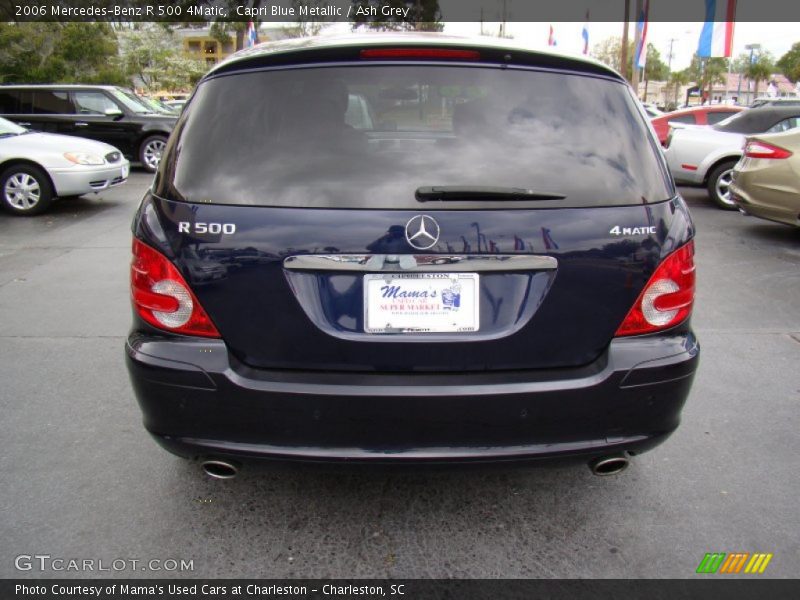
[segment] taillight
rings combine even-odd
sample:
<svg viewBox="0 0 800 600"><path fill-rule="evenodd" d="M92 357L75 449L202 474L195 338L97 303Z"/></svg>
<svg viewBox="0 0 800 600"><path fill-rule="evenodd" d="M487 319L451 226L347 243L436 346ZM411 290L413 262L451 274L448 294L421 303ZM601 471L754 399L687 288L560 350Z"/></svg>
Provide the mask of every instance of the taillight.
<svg viewBox="0 0 800 600"><path fill-rule="evenodd" d="M133 304L140 317L148 323L158 328L182 334L207 337L221 337L216 328L176 268L164 255L134 238L132 247L133 257L131 265L131 292Z"/></svg>
<svg viewBox="0 0 800 600"><path fill-rule="evenodd" d="M744 156L751 158L778 159L785 159L792 156L792 152L780 147L761 141L749 141L745 144L744 151Z"/></svg>
<svg viewBox="0 0 800 600"><path fill-rule="evenodd" d="M625 336L651 333L672 327L682 322L691 315L695 289L694 245L691 241L667 257L655 271L617 331L615 336Z"/></svg>
<svg viewBox="0 0 800 600"><path fill-rule="evenodd" d="M435 60L439 59L460 60L480 60L480 53L476 51L468 50L444 48L407 48L377 48L361 50L360 55L361 59L426 59Z"/></svg>

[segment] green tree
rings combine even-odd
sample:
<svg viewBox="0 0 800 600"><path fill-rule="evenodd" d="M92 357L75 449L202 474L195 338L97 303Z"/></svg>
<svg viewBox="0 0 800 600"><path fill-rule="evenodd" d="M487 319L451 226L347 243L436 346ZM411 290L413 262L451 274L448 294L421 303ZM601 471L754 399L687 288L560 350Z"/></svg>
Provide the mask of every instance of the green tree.
<svg viewBox="0 0 800 600"><path fill-rule="evenodd" d="M209 36L217 41L221 44L229 43L233 33L235 36L235 31L232 27L233 23L221 21L214 21L209 28Z"/></svg>
<svg viewBox="0 0 800 600"><path fill-rule="evenodd" d="M793 44L790 50L783 55L777 62L776 65L789 80L796 82L800 79L800 41Z"/></svg>
<svg viewBox="0 0 800 600"><path fill-rule="evenodd" d="M234 47L236 51L241 50L244 46L244 39L248 25L248 23L243 21L235 21L222 19L220 18L213 22L210 27L210 36L223 44L230 40L233 36L235 40L235 45ZM258 21L254 21L255 28L258 28Z"/></svg>
<svg viewBox="0 0 800 600"><path fill-rule="evenodd" d="M593 46L589 55L607 65L616 71L628 77L627 73L629 69L625 69L626 73L623 73L620 64L620 51L622 48L622 38L617 36L607 38ZM632 64L631 53L628 51L628 66ZM633 48L632 42L628 48Z"/></svg>
<svg viewBox="0 0 800 600"><path fill-rule="evenodd" d="M124 83L124 75L117 58L117 39L114 30L106 23L88 23L78 22L56 23L27 22L23 23L0 23L0 80L6 83L69 82L96 83Z"/></svg>
<svg viewBox="0 0 800 600"><path fill-rule="evenodd" d="M174 53L175 41L172 31L155 23L142 23L136 25L134 29L120 33L120 51L122 64L127 74L138 79L147 88L152 90L157 87L153 74L157 72L167 58Z"/></svg>
<svg viewBox="0 0 800 600"><path fill-rule="evenodd" d="M243 6L241 0L225 0L217 3L227 10L228 18L216 17L211 25L210 36L223 43L227 42L231 37L235 37L235 50L241 50L244 46L244 40L248 24L248 22L241 20L241 17L237 16L236 9L237 6ZM178 0L184 7L195 6L202 2L199 0ZM248 0L245 5L250 8L257 9L261 6L262 0ZM253 19L254 23L257 29L259 23L258 19Z"/></svg>
<svg viewBox="0 0 800 600"><path fill-rule="evenodd" d="M407 31L415 30L420 31L442 31L444 26L441 20L441 12L438 0L417 0L413 3L403 0L351 0L353 11L353 31L363 26L378 30ZM395 9L391 17L382 14L382 6ZM409 9L406 17L395 11ZM369 11L374 8L377 14L372 15Z"/></svg>
<svg viewBox="0 0 800 600"><path fill-rule="evenodd" d="M668 85L673 91L673 101L667 108L674 111L678 106L680 89L692 81L688 68L681 71L674 71L669 74Z"/></svg>
<svg viewBox="0 0 800 600"><path fill-rule="evenodd" d="M203 62L184 55L180 42L170 28L154 23L140 23L135 29L119 32L121 61L127 75L136 78L150 91L162 89L186 89L192 87L207 69Z"/></svg>
<svg viewBox="0 0 800 600"><path fill-rule="evenodd" d="M701 90L701 97L704 96L710 99L713 85L719 83L725 83L728 70L728 63L729 59L721 57L701 58L695 54L692 59L691 63L687 70L690 79L695 82Z"/></svg>
<svg viewBox="0 0 800 600"><path fill-rule="evenodd" d="M53 38L45 35L46 24L40 23L21 24L0 22L0 80L6 83L24 82L34 82L39 80L39 72L44 66L48 57L53 53Z"/></svg>
<svg viewBox="0 0 800 600"><path fill-rule="evenodd" d="M158 89L175 90L183 90L191 88L200 80L207 70L203 62L188 57L178 52L165 57L161 63L150 72L151 80Z"/></svg>
<svg viewBox="0 0 800 600"><path fill-rule="evenodd" d="M775 71L776 68L773 56L767 51L756 49L752 54L748 53L744 53L739 56L734 63L734 67L736 71L743 74L749 79L755 82L754 98L758 96L760 82L768 80Z"/></svg>
<svg viewBox="0 0 800 600"><path fill-rule="evenodd" d="M109 25L103 22L94 23L68 22L62 28L56 54L66 67L62 81L91 83L124 84L126 79L120 67L118 56L118 41L115 33Z"/></svg>
<svg viewBox="0 0 800 600"><path fill-rule="evenodd" d="M620 65L621 48L622 42L620 36L615 36L606 39L595 45L590 54L594 57L626 77L630 82L633 74L633 63L635 59L635 40L629 41L627 56L627 63L624 73ZM655 81L667 79L669 71L668 67L661 59L660 52L651 44L647 44L647 58L644 71L644 81Z"/></svg>
<svg viewBox="0 0 800 600"><path fill-rule="evenodd" d="M644 97L645 102L647 99L649 83L651 80L656 81L663 81L667 79L669 74L669 67L661 59L660 53L652 44L648 44L646 49L647 55L643 76L645 84Z"/></svg>
<svg viewBox="0 0 800 600"><path fill-rule="evenodd" d="M669 76L670 71L668 65L662 61L660 53L652 44L647 44L647 58L644 72L645 80L662 81L666 80Z"/></svg>

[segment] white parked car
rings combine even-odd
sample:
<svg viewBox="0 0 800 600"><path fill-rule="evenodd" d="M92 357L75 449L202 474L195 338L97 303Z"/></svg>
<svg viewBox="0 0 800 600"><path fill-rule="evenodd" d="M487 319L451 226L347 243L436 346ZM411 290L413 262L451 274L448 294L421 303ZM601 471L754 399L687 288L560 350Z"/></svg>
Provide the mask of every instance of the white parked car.
<svg viewBox="0 0 800 600"><path fill-rule="evenodd" d="M670 170L677 183L689 185L706 186L710 197L719 207L733 210L737 208L731 198L729 189L733 168L742 155L746 135L784 131L800 126L800 106L765 106L740 112L711 127L688 126L674 125L668 137L665 153Z"/></svg>
<svg viewBox="0 0 800 600"><path fill-rule="evenodd" d="M0 117L0 197L5 208L14 214L33 215L44 212L56 197L77 196L92 192L98 192L122 183L128 178L130 165L119 150L108 144L78 137L34 132Z"/></svg>

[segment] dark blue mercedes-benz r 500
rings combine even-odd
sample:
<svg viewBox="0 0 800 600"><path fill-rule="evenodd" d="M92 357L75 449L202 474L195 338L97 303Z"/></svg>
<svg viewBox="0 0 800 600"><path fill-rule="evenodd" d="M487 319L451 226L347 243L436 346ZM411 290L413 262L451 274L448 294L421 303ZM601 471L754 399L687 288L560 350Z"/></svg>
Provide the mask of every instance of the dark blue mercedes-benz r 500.
<svg viewBox="0 0 800 600"><path fill-rule="evenodd" d="M596 61L530 50L508 44L432 35L383 34L268 43L240 52L211 70L199 83L171 135L152 185L134 217L131 280L134 324L126 345L127 364L148 432L170 452L200 460L210 475L229 478L246 458L371 462L480 462L570 458L586 461L598 475L622 471L631 456L654 447L675 431L698 364L699 346L689 324L695 289L693 224L664 163L659 145L632 90L618 74Z"/></svg>

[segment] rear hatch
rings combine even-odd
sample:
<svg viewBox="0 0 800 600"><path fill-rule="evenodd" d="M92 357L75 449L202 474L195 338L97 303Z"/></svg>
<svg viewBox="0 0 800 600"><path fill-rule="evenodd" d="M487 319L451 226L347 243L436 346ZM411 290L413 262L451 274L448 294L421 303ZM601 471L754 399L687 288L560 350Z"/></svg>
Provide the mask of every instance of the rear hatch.
<svg viewBox="0 0 800 600"><path fill-rule="evenodd" d="M145 209L159 224L151 228L143 218L137 234L169 255L188 282L235 357L251 367L312 370L447 371L573 367L594 361L607 346L657 264L685 235L687 219L644 118L623 81L569 64L569 70L493 63L465 53L464 60L383 61L380 55L358 62L268 66L243 63L202 81L178 123Z"/></svg>

